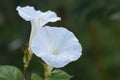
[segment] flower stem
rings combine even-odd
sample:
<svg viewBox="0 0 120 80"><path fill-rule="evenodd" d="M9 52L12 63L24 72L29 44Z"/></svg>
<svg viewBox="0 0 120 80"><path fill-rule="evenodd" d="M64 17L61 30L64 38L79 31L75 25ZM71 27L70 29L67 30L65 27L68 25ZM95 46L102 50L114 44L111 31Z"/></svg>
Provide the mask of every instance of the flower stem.
<svg viewBox="0 0 120 80"><path fill-rule="evenodd" d="M44 65L44 80L48 80L48 72L47 65L46 64L42 64Z"/></svg>
<svg viewBox="0 0 120 80"><path fill-rule="evenodd" d="M24 51L23 64L24 62L24 73L23 71L24 75L23 79L24 78L23 80L27 80L27 69L32 58L33 52L32 54L31 50L28 50L27 46L26 46L23 51Z"/></svg>
<svg viewBox="0 0 120 80"><path fill-rule="evenodd" d="M22 80L27 80L27 68L24 68L24 78L23 76L24 79Z"/></svg>

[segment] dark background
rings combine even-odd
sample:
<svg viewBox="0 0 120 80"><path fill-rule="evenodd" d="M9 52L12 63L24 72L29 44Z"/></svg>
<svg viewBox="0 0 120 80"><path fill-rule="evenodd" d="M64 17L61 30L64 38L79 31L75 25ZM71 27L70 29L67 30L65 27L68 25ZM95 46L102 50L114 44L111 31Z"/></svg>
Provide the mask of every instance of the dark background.
<svg viewBox="0 0 120 80"><path fill-rule="evenodd" d="M16 8L18 6L24 6L29 5L33 6L37 9L44 11L51 10L56 12L62 19L63 20L55 23L49 23L46 25L55 26L61 26L65 27L71 31L76 35L80 42L83 48L82 54L81 58L77 61L71 63L63 68L62 69L68 73L75 76L70 80L120 80L120 0L0 0L0 65L12 65L16 66L22 70L23 72L23 64L22 60L23 56L23 49L28 42L29 40L30 30L31 26L29 22L24 21L17 13ZM33 56L33 58L30 64L28 71L29 75L28 77L34 72L42 76L43 71L43 67L37 60L36 56Z"/></svg>

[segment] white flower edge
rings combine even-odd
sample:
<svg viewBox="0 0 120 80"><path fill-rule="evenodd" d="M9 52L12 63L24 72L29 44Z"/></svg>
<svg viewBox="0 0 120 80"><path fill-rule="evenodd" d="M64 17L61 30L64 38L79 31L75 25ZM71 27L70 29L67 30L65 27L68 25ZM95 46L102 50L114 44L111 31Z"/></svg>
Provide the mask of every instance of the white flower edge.
<svg viewBox="0 0 120 80"><path fill-rule="evenodd" d="M35 10L35 8L31 6L27 6L23 7L18 6L16 9L17 10L19 15L25 20L28 21L32 21L38 19L40 24L41 22L43 25L42 26L49 22L55 22L59 20L61 20L61 18L59 17L57 17L56 13L52 11L48 10L50 11L43 12L39 10Z"/></svg>
<svg viewBox="0 0 120 80"><path fill-rule="evenodd" d="M41 58L44 62L50 66L53 66L55 68L59 68L63 67L69 63L73 61L76 61L79 57L80 59L80 57L82 53L82 49L81 45L78 40L73 33L65 28L61 27L60 28L56 27L52 27L46 26L40 29L36 35L32 40L31 47L30 45L31 49L35 55Z"/></svg>

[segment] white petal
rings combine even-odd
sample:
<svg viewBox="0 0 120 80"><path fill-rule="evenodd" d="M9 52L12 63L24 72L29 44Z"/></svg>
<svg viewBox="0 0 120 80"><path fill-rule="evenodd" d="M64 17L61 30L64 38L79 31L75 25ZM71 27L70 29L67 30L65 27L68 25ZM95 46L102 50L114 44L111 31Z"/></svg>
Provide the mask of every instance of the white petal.
<svg viewBox="0 0 120 80"><path fill-rule="evenodd" d="M34 8L34 7L29 6L21 7L19 6L15 9L17 10L19 14L24 20L29 21L39 18L41 13L40 11L36 11Z"/></svg>
<svg viewBox="0 0 120 80"><path fill-rule="evenodd" d="M42 15L45 21L51 22L55 22L59 20L61 20L61 18L59 17L57 17L56 13L52 11L49 10L49 11L43 13Z"/></svg>
<svg viewBox="0 0 120 80"><path fill-rule="evenodd" d="M41 28L33 39L32 41L31 48L35 55L37 55L39 57L49 65L54 67L57 68L63 67L69 63L78 59L81 55L82 49L81 45L78 40L73 33L66 29L61 27L62 28L54 27L50 27L46 26L46 27Z"/></svg>
<svg viewBox="0 0 120 80"><path fill-rule="evenodd" d="M61 17L57 17L56 13L52 11L42 12L39 10L35 10L34 7L28 6L22 7L18 6L16 9L21 17L25 20L27 21L31 21L38 20L36 21L40 23L37 23L37 25L42 26L48 23L49 22L55 22L62 19L59 18ZM34 22L33 21L33 23L34 23Z"/></svg>

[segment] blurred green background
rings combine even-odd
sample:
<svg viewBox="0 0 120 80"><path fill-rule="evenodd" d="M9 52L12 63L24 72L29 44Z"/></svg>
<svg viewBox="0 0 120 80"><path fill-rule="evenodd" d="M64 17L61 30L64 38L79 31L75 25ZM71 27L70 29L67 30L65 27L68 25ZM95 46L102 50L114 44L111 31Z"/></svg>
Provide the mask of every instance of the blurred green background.
<svg viewBox="0 0 120 80"><path fill-rule="evenodd" d="M23 47L27 44L29 39L30 31L31 26L29 22L24 21L17 13L16 8L19 4L19 6L24 6L29 5L33 6L37 9L39 9L43 11L51 10L56 12L62 19L63 20L55 23L48 23L48 25L53 26L62 26L67 28L75 34L79 40L83 48L82 54L81 58L77 61L71 63L63 68L62 69L68 73L75 76L70 80L120 80L120 0L0 0L0 65L12 65L16 66L22 70L23 72L23 64L22 60L23 56ZM33 72L34 72L38 74L38 75L42 75L43 70L43 66L35 59L38 59L34 56L31 62L28 70L29 74L28 78Z"/></svg>

